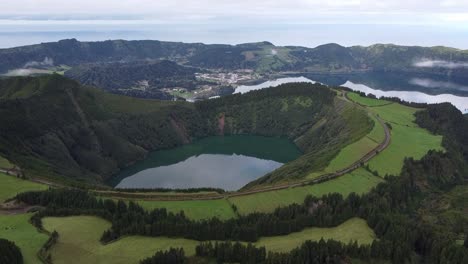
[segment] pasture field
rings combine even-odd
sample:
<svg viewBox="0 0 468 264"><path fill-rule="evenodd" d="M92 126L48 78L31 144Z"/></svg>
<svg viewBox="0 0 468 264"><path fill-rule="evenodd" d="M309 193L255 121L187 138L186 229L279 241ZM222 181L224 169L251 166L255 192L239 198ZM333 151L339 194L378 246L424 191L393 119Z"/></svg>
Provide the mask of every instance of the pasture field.
<svg viewBox="0 0 468 264"><path fill-rule="evenodd" d="M236 216L229 202L225 199L220 199L216 200L173 201L145 201L141 200L136 202L140 205L147 210L152 210L156 208L166 208L170 212L177 213L183 210L186 216L192 219L196 220L205 219L209 219L215 217L223 220L236 217Z"/></svg>
<svg viewBox="0 0 468 264"><path fill-rule="evenodd" d="M388 122L393 126L393 124L398 124L403 126L416 127L420 127L414 122L415 118L414 114L418 111L420 111L424 109L419 109L402 105L397 103L387 105L378 107L366 108L370 111L376 113L379 117Z"/></svg>
<svg viewBox="0 0 468 264"><path fill-rule="evenodd" d="M0 203L4 202L6 199L14 197L19 193L30 191L39 190L46 190L48 187L45 185L18 178L14 176L4 174L0 172Z"/></svg>
<svg viewBox="0 0 468 264"><path fill-rule="evenodd" d="M428 131L418 127L406 126L392 124L392 140L388 148L368 162L371 170L375 170L379 172L379 175L383 176L387 174L390 174L398 176L401 172L401 171L405 157L412 157L415 159L420 159L431 149L439 150L443 149L441 145L442 140L442 136L436 136L429 133Z"/></svg>
<svg viewBox="0 0 468 264"><path fill-rule="evenodd" d="M387 174L400 175L405 157L411 157L415 159L420 159L430 150L443 150L442 143L442 136L432 134L428 131L418 126L415 122L415 114L418 109L412 108L398 104L385 105L387 106L375 107L370 109L391 125L391 132L392 136L390 146L381 153L369 161L369 167L373 170L377 170L382 177Z"/></svg>
<svg viewBox="0 0 468 264"><path fill-rule="evenodd" d="M314 185L292 188L275 191L264 192L245 196L234 197L227 199L233 204L237 206L239 214L246 214L254 212L273 212L277 207L286 206L295 203L301 204L307 195L322 196L326 194L335 192L340 193L345 196L353 192L360 194L366 193L378 184L384 180L375 176L374 176L363 168L360 168L350 173L329 181Z"/></svg>
<svg viewBox="0 0 468 264"><path fill-rule="evenodd" d="M368 162L370 169L378 172L381 176L390 175L399 175L401 171L405 157L411 157L415 159L421 159L430 149L439 150L443 150L442 144L442 136L432 134L428 131L418 126L415 122L415 114L419 109L414 108L395 103L372 107L367 107L368 111L374 113L391 125L391 141L389 146L381 153ZM353 93L349 93L350 98L361 103L365 100L366 105L375 105L379 102L388 102L386 101L367 98L363 98L358 95Z"/></svg>
<svg viewBox="0 0 468 264"><path fill-rule="evenodd" d="M69 264L78 263L98 263L102 264L111 263L137 263L143 258L153 255L155 251L168 249L172 247L183 247L187 256L194 256L195 248L199 242L194 240L159 237L155 238L135 236L126 237L106 245L102 245L99 241L101 234L110 227L110 223L100 218L87 216L75 216L71 217L48 217L44 219L44 226L48 231L56 230L59 234L59 241L52 249L52 263L65 263ZM268 237L260 239L255 245L266 247L267 251L281 252L288 251L300 245L307 240L335 239L346 243L354 239L363 244L370 244L376 236L363 219L353 218L334 228L307 228L302 231L285 236Z"/></svg>
<svg viewBox="0 0 468 264"><path fill-rule="evenodd" d="M325 169L325 173L332 173L344 168L350 166L363 157L368 153L378 146L378 144L367 136L365 136L359 140L343 148L339 153L330 163ZM374 126L381 126L378 123Z"/></svg>
<svg viewBox="0 0 468 264"><path fill-rule="evenodd" d="M348 94L348 98L357 103L362 105L371 107L380 106L392 103L392 102L384 100L377 100L370 98L366 97L362 97L358 94L353 92L349 92Z"/></svg>
<svg viewBox="0 0 468 264"><path fill-rule="evenodd" d="M37 258L37 254L41 247L48 240L48 235L41 233L33 226L28 222L32 214L8 215L0 215L0 238L6 239L14 242L21 250L24 260L24 264L33 264L40 263L39 259Z"/></svg>
<svg viewBox="0 0 468 264"><path fill-rule="evenodd" d="M255 243L258 246L265 246L269 251L282 252L288 252L297 247L307 240L319 240L322 238L325 240L333 239L344 243L348 243L352 241L356 241L360 244L371 244L376 237L374 231L367 225L366 221L360 218L353 218L336 227L330 228L309 228L305 229L301 232L293 233L283 236L267 237L259 239L259 241Z"/></svg>
<svg viewBox="0 0 468 264"><path fill-rule="evenodd" d="M59 238L58 242L51 250L53 263L59 264L64 263L70 264L77 263L121 263L123 264L138 263L141 259L152 256L156 251L169 249L171 247L183 247L187 255L193 255L195 247L198 242L191 240L181 239L159 238L142 237L138 236L125 237L115 242L105 245L101 244L99 240L103 232L108 229L112 224L100 218L89 216L74 216L72 217L48 217L43 219L44 229L51 231L56 230L59 234Z"/></svg>

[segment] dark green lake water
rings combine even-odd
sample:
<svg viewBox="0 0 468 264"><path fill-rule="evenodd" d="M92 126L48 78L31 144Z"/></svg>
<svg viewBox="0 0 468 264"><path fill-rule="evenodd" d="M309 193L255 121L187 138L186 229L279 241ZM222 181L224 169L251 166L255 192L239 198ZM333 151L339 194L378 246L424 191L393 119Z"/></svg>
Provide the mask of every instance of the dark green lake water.
<svg viewBox="0 0 468 264"><path fill-rule="evenodd" d="M123 170L108 182L113 186L120 188L193 188L208 187L221 188L227 190L236 190L248 183L280 167L285 163L295 159L302 154L299 150L289 139L254 136L225 136L223 137L208 137L187 145L173 149L153 152L144 160Z"/></svg>

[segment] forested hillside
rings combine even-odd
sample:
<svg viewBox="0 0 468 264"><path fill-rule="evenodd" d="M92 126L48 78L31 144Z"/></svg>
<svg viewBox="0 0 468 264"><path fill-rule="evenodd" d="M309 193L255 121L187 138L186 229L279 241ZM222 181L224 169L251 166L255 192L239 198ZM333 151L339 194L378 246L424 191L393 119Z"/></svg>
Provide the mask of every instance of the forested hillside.
<svg viewBox="0 0 468 264"><path fill-rule="evenodd" d="M16 68L22 68L29 62L42 62L47 58L56 65L64 64L73 66L85 63L106 62L131 61L140 60L169 58L176 59L188 56L193 52L199 49L203 48L204 44L188 44L172 42L150 41L129 41L119 40L96 42L81 42L74 39L61 40L61 41L0 50L0 72Z"/></svg>
<svg viewBox="0 0 468 264"><path fill-rule="evenodd" d="M60 65L77 66L81 64L119 62L128 62L166 59L202 68L231 70L240 69L250 69L262 72L295 71L310 72L339 72L343 73L368 71L421 72L439 74L450 74L454 76L463 76L466 72L466 68L440 67L415 67L415 63L424 60L455 62L468 62L468 51L442 47L425 47L378 44L367 47L358 46L344 47L337 44L327 44L312 48L291 46L281 47L265 42L231 45L168 42L148 40L138 41L113 40L98 42L82 42L72 39L54 42L7 49L0 49L0 73L15 69L41 65L45 66Z"/></svg>
<svg viewBox="0 0 468 264"><path fill-rule="evenodd" d="M83 88L77 82L56 75L37 78L16 78L8 79L0 81L0 117L2 124L1 129L1 152L28 172L48 176L64 175L75 178L83 178L97 182L118 171L119 167L125 166L145 156L148 150L174 147L186 141L184 133L176 134L177 122L184 123L187 128L186 133L195 136L202 135L195 123L199 119L193 111L193 105L182 103L139 101L131 98L108 94L92 88Z"/></svg>
<svg viewBox="0 0 468 264"><path fill-rule="evenodd" d="M76 82L58 75L12 78L0 80L0 119L3 124L0 128L0 153L25 170L27 175L47 177L65 177L99 183L129 164L144 158L149 151L172 148L209 135L240 134L249 134L269 136L284 136L296 141L297 145L310 156L293 166L291 177L301 177L310 169L326 165L339 149L368 132L373 124L362 111L347 112L362 120L358 127L348 122L341 110L350 103L342 101L338 103L334 92L327 87L319 84L289 84L274 88L194 103L147 100L109 94L99 90L81 86ZM326 152L318 164L313 158ZM271 181L283 179L288 174L282 174Z"/></svg>
<svg viewBox="0 0 468 264"><path fill-rule="evenodd" d="M197 83L195 76L196 69L179 65L175 62L164 60L164 61L152 62L118 63L83 64L65 72L65 76L78 81L84 85L89 85L105 89L114 93L122 94L130 96L138 97L166 99L173 97L159 90L162 88L167 88L182 87L188 89L194 89Z"/></svg>

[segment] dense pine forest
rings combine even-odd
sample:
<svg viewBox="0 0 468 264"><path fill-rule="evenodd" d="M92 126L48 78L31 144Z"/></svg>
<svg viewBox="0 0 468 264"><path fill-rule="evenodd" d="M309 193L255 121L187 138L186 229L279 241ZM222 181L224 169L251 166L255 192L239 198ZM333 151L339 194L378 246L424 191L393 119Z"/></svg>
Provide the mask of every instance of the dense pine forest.
<svg viewBox="0 0 468 264"><path fill-rule="evenodd" d="M11 264L23 264L23 258L22 254L20 250L13 242L3 239L0 238L0 263Z"/></svg>

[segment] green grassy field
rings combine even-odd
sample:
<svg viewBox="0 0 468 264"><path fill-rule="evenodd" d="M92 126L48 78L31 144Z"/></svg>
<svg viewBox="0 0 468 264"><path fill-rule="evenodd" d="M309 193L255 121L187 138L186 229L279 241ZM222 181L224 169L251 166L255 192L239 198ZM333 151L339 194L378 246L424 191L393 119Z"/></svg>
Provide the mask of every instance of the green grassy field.
<svg viewBox="0 0 468 264"><path fill-rule="evenodd" d="M414 123L415 118L414 113L419 110L397 104L393 104L384 106L373 108L372 111L376 112L382 119L391 124L392 128L392 140L388 148L369 162L370 168L379 172L380 175L390 174L399 175L403 166L404 157L412 157L416 159L421 159L430 149L443 150L442 144L442 136L432 134L428 131L420 127Z"/></svg>
<svg viewBox="0 0 468 264"><path fill-rule="evenodd" d="M372 115L368 116L375 122L375 125L372 130L366 137L379 144L383 142L385 138L385 132L383 127L376 118Z"/></svg>
<svg viewBox="0 0 468 264"><path fill-rule="evenodd" d="M305 241L310 240L319 240L322 238L326 240L331 239L337 240L346 243L357 240L358 244L371 244L376 237L374 232L367 224L365 220L358 218L353 218L336 227L330 228L310 228L306 229L301 232L293 233L285 236L281 236L261 238L256 244L258 246L265 246L268 250L278 252L288 252L300 245Z"/></svg>
<svg viewBox="0 0 468 264"><path fill-rule="evenodd" d="M45 242L47 241L48 237L46 234L41 233L34 227L28 222L32 214L22 214L20 215L0 215L0 237L14 242L21 250L24 260L24 264L33 264L40 263L37 257L37 253Z"/></svg>
<svg viewBox="0 0 468 264"><path fill-rule="evenodd" d="M194 255L194 249L198 242L184 239L155 238L134 236L123 238L113 243L106 245L102 245L99 240L103 232L110 227L110 223L100 218L88 216L77 216L73 217L62 217L64 218L50 217L43 219L45 229L51 231L56 230L59 234L59 238L58 242L52 249L52 262L57 264L64 263L117 263L127 264L132 263L139 263L139 260L153 255L156 251L169 249L171 247L183 247L187 255Z"/></svg>
<svg viewBox="0 0 468 264"><path fill-rule="evenodd" d="M349 145L342 149L339 153L330 163L325 170L325 172L331 173L347 167L354 163L378 146L376 142L370 139L370 138L366 136L356 142ZM380 126L378 123L376 126Z"/></svg>
<svg viewBox="0 0 468 264"><path fill-rule="evenodd" d="M415 127L409 127L392 124L392 140L388 148L368 162L369 166L372 170L378 171L381 176L388 174L399 175L403 166L404 157L412 157L416 159L422 158L429 150L434 149L440 150L442 149L441 145L442 137L432 135L427 131L421 128Z"/></svg>
<svg viewBox="0 0 468 264"><path fill-rule="evenodd" d="M186 216L190 218L195 220L206 219L217 217L220 219L227 219L235 217L235 214L229 202L225 199L220 199L218 200L211 200L189 201L137 201L141 206L148 210L151 210L157 208L166 208L168 211L176 213L183 210Z"/></svg>
<svg viewBox="0 0 468 264"><path fill-rule="evenodd" d="M428 131L418 126L415 122L415 114L419 109L409 107L395 103L374 107L366 108L377 115L392 126L391 133L391 142L388 148L368 162L369 166L372 170L378 171L381 176L388 174L399 175L401 171L405 157L412 157L416 159L421 159L430 149L443 150L441 144L442 140L442 136L434 135ZM360 97L353 93L350 93L350 98L355 99L360 103L368 105L378 105L378 102L388 102L386 101Z"/></svg>
<svg viewBox="0 0 468 264"><path fill-rule="evenodd" d="M147 210L151 210L157 208L165 208L171 212L179 212L183 210L186 216L195 220L212 218L216 216L222 219L228 219L236 216L230 204L235 204L240 214L246 214L256 212L271 212L278 207L282 206L286 206L293 203L302 203L307 195L321 196L328 193L337 192L346 195L352 192L360 193L360 194L368 192L374 186L383 181L381 178L374 176L364 169L359 169L351 173L330 181L315 185L294 188L254 194L250 195L216 200L184 201L149 201L137 200L138 203Z"/></svg>
<svg viewBox="0 0 468 264"><path fill-rule="evenodd" d="M365 97L361 97L359 94L350 92L347 97L353 101L365 106L371 106L369 107L380 106L385 105L391 103L391 102L384 100L377 100Z"/></svg>
<svg viewBox="0 0 468 264"><path fill-rule="evenodd" d="M16 194L23 192L37 190L46 190L48 187L45 185L40 184L25 180L20 179L14 176L3 174L5 173L0 173L0 204L7 199L16 196Z"/></svg>
<svg viewBox="0 0 468 264"><path fill-rule="evenodd" d="M360 194L368 192L374 186L383 181L381 178L374 176L364 169L358 169L353 172L345 175L336 179L325 182L315 185L293 188L275 191L266 192L243 196L229 198L230 202L236 205L240 214L246 214L254 212L271 212L278 207L296 203L302 203L307 195L322 196L326 194L335 192L343 194L345 196L352 192L358 193Z"/></svg>
<svg viewBox="0 0 468 264"><path fill-rule="evenodd" d="M134 236L130 237L125 237L115 242L103 246L99 241L100 236L104 230L110 227L110 223L100 218L87 216L75 216L73 217L48 217L43 220L45 228L50 231L55 230L59 233L59 238L58 242L52 249L52 259L53 263L65 263L69 264L78 263L137 263L141 259L153 255L155 251L168 249L171 247L183 247L187 256L195 255L195 248L199 242L194 240L169 238L161 237L155 238ZM265 246L268 250L280 252L288 251L298 246L307 240L334 239L347 243L351 240L356 240L360 243L369 244L376 238L374 232L369 228L364 220L357 218L353 218L334 228L308 228L302 231L285 236L270 237L261 239L255 244L258 246Z"/></svg>
<svg viewBox="0 0 468 264"><path fill-rule="evenodd" d="M6 159L2 157L0 157L0 168L8 169L13 168L14 165L9 161Z"/></svg>

